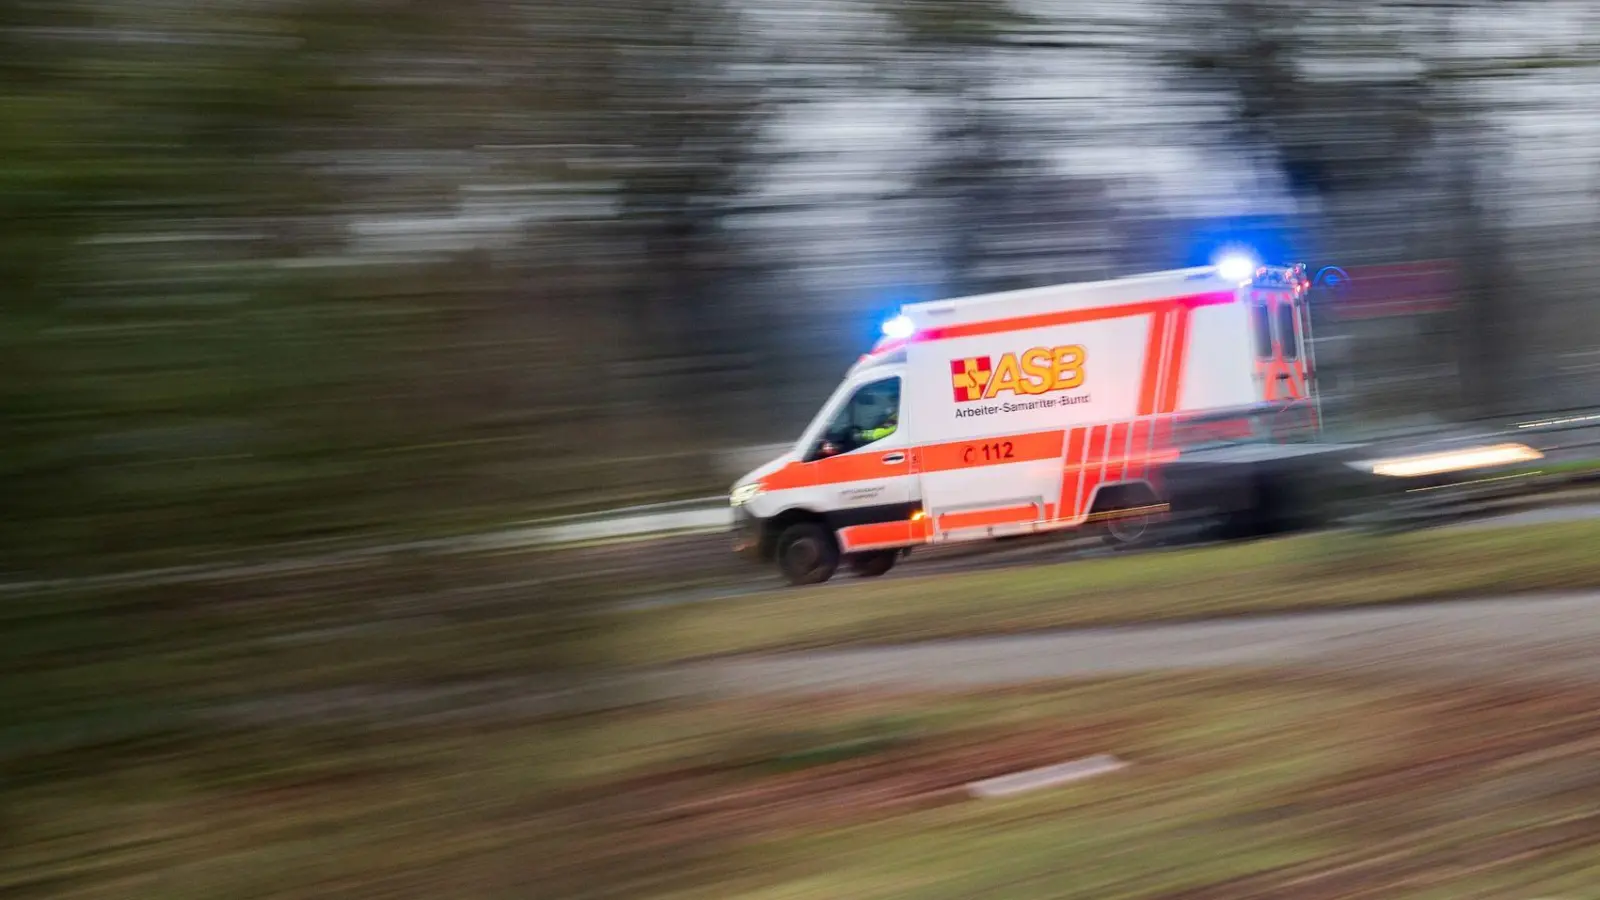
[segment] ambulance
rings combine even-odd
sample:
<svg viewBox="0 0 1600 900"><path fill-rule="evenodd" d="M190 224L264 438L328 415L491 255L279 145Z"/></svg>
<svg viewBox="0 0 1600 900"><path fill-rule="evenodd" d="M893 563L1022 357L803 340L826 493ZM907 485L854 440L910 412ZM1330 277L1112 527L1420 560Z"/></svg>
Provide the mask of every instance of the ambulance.
<svg viewBox="0 0 1600 900"><path fill-rule="evenodd" d="M1108 543L1131 543L1163 509L1161 467L1177 458L1189 427L1252 429L1264 410L1272 420L1313 436L1318 428L1307 297L1311 282L1303 266L1275 267L1228 259L1215 266L913 304L885 327L885 337L855 364L788 453L739 479L730 491L736 551L775 566L792 585L824 583L842 564L860 576L881 576L914 547L1092 528Z"/></svg>

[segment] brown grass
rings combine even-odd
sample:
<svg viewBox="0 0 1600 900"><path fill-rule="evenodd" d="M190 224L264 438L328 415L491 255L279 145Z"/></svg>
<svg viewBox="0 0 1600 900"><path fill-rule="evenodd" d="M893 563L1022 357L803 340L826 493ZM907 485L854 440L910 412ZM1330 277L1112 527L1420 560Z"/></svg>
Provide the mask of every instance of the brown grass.
<svg viewBox="0 0 1600 900"><path fill-rule="evenodd" d="M1156 677L956 695L851 696L773 703L752 700L631 710L567 721L439 726L396 720L379 729L272 729L174 738L124 750L120 764L68 772L50 757L11 761L1 893L64 898L262 896L506 897L953 898L966 896L1180 898L1484 896L1568 896L1600 862L1600 783L1590 765L1600 737L1600 686L1552 683L1400 682L1376 677L1261 675ZM1118 774L1004 801L969 801L954 788L969 779L1103 751L1134 761Z"/></svg>

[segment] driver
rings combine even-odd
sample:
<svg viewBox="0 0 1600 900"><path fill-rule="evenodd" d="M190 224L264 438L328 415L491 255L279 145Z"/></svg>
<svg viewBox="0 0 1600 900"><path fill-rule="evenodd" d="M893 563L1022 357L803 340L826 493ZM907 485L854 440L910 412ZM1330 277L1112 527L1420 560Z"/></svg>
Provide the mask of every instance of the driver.
<svg viewBox="0 0 1600 900"><path fill-rule="evenodd" d="M893 434L897 429L897 405L890 408L886 415L882 417L875 427L858 430L856 437L861 445L869 444L883 439Z"/></svg>

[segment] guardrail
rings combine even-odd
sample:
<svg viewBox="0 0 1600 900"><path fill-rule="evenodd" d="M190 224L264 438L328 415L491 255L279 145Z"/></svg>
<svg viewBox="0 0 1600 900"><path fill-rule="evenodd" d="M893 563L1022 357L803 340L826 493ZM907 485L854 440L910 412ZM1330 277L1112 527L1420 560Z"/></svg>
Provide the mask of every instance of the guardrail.
<svg viewBox="0 0 1600 900"><path fill-rule="evenodd" d="M0 595L93 588L172 585L246 579L329 569L400 556L442 556L476 552L559 547L598 541L656 537L671 534L726 529L733 521L726 497L722 496L548 519L490 532L454 537L384 543L262 561L188 565L90 576L20 580L0 583Z"/></svg>
<svg viewBox="0 0 1600 900"><path fill-rule="evenodd" d="M522 527L463 539L462 549L510 549L566 545L596 541L728 528L732 523L732 514L725 495L700 499L642 506L544 520Z"/></svg>
<svg viewBox="0 0 1600 900"><path fill-rule="evenodd" d="M1546 454L1562 454L1581 460L1587 455L1600 459L1600 453L1594 449L1600 447L1600 409L1589 408L1582 410L1571 410L1534 418L1525 418L1506 427L1503 432L1508 436L1527 442ZM1544 435L1557 436L1554 441L1537 439ZM1573 438L1559 437L1567 435L1577 436ZM1589 451L1586 455L1576 451Z"/></svg>

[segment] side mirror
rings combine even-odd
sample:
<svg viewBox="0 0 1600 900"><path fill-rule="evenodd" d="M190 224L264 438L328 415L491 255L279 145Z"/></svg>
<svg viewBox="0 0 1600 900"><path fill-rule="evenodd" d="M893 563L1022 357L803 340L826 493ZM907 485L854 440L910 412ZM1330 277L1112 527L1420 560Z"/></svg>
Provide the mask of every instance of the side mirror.
<svg viewBox="0 0 1600 900"><path fill-rule="evenodd" d="M803 460L807 462L812 462L838 455L841 451L839 445L830 438L824 437L817 442Z"/></svg>

